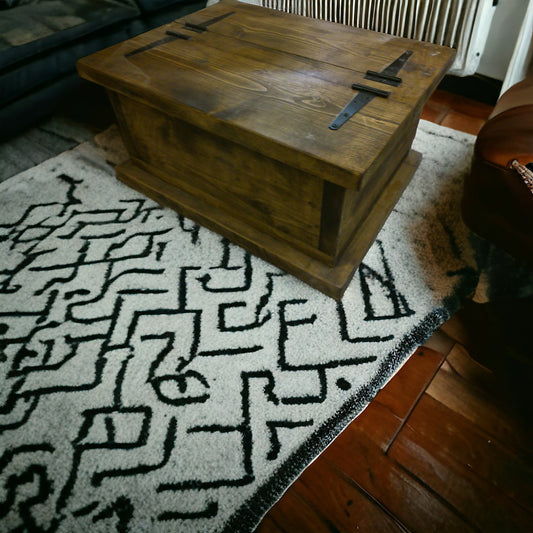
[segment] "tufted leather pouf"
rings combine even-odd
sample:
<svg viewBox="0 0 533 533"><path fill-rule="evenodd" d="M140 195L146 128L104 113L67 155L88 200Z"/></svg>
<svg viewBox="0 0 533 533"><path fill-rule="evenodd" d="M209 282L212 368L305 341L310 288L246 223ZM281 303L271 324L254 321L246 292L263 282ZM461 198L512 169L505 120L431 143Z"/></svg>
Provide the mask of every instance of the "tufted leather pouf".
<svg viewBox="0 0 533 533"><path fill-rule="evenodd" d="M524 178L513 165L513 160L524 166L529 165L533 171L533 75L507 90L500 98L493 112L479 133L475 144L474 155L471 172L465 180L462 207L463 220L475 233L502 248L517 259L524 260L533 266L533 189L528 188L528 171L526 167Z"/></svg>

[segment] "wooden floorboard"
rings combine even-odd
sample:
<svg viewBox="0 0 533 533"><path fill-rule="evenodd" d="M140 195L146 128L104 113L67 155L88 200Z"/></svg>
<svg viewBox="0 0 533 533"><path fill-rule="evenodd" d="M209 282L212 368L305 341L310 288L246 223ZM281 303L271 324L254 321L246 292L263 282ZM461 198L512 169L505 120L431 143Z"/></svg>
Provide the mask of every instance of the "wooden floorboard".
<svg viewBox="0 0 533 533"><path fill-rule="evenodd" d="M314 508L322 511L327 510L327 514L323 514L323 520L339 531L360 531L394 533L405 531L392 517L385 512L379 502L372 499L355 483L348 477L341 475L332 463L323 460L316 463L313 468L307 469L297 481L294 490L309 502ZM329 481L326 486L323 482L324 478Z"/></svg>
<svg viewBox="0 0 533 533"><path fill-rule="evenodd" d="M395 438L419 400L420 396L430 383L442 364L444 359L442 355L428 348L422 348L417 350L413 356L407 360L400 372L396 374L389 384L381 390L374 400L357 419L357 428L362 431L377 444L382 451L386 453Z"/></svg>
<svg viewBox="0 0 533 533"><path fill-rule="evenodd" d="M261 524L261 531L264 533L284 533L284 531L281 527L277 525L272 516L266 516L263 520Z"/></svg>
<svg viewBox="0 0 533 533"><path fill-rule="evenodd" d="M531 441L524 427L524 421L513 414L509 408L505 408L501 400L482 389L474 383L468 381L456 373L449 364L443 364L441 370L434 378L427 390L427 394L446 406L450 410L461 414L468 420L509 448L521 454L531 453Z"/></svg>
<svg viewBox="0 0 533 533"><path fill-rule="evenodd" d="M308 504L304 498L298 494L293 485L290 490L286 492L279 502L270 510L265 520L260 525L257 531L261 531L263 533L276 531L280 530L286 533L301 532L332 533L327 515L319 514L319 512L312 504ZM278 529L272 529L273 526Z"/></svg>
<svg viewBox="0 0 533 533"><path fill-rule="evenodd" d="M525 531L531 524L532 514L523 509L490 481L482 477L469 465L459 461L430 436L422 433L414 426L408 425L401 432L390 450L390 458L400 464L411 474L440 496L471 524L484 532ZM438 424L447 422L447 416L434 423Z"/></svg>
<svg viewBox="0 0 533 533"><path fill-rule="evenodd" d="M362 431L358 429L356 424L355 423L323 453L323 458L328 460L373 498L408 531L414 532L445 531L472 531L468 524L435 492L421 483L396 461L386 454ZM325 479L322 484L326 485Z"/></svg>
<svg viewBox="0 0 533 533"><path fill-rule="evenodd" d="M407 431L413 431L428 443L427 448L432 454L441 456L460 465L507 497L529 511L533 511L533 469L531 464L527 464L523 456L497 440L493 434L488 433L462 415L450 409L434 399L429 394L424 394L404 429L392 447L389 455L394 456L394 448L401 439L405 440ZM465 478L469 475L466 471Z"/></svg>
<svg viewBox="0 0 533 533"><path fill-rule="evenodd" d="M480 364L471 355L472 340L468 325L458 316L454 316L420 349L415 353L368 407L308 468L267 515L258 529L260 533L321 531L338 532L366 531L439 532L533 532L533 452L530 426L511 404L497 372ZM476 135L493 110L491 106L437 90L422 112L423 119Z"/></svg>

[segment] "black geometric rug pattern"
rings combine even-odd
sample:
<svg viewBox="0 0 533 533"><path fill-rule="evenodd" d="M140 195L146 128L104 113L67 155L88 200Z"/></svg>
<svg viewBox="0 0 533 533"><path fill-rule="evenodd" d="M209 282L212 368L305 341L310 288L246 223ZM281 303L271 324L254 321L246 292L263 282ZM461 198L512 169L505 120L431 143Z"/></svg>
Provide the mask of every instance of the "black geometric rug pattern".
<svg viewBox="0 0 533 533"><path fill-rule="evenodd" d="M357 272L342 301L337 303L224 239L118 183L98 148L88 142L0 184L0 521L3 531L174 531L250 531L305 466L366 406L415 348L443 323L475 286L477 276L467 233L458 216L458 200L472 145L472 137L422 122L414 146L425 154L421 167Z"/></svg>

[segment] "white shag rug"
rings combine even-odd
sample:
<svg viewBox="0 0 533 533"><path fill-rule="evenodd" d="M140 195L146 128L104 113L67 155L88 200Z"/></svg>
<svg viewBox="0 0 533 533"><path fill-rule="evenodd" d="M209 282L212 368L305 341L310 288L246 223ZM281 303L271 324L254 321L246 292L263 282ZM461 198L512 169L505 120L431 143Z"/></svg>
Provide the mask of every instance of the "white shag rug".
<svg viewBox="0 0 533 533"><path fill-rule="evenodd" d="M413 351L441 325L475 287L478 272L459 211L462 180L469 167L474 137L422 121L413 146L424 155L421 165L339 303L166 208L162 208L116 180L101 151L87 142L0 184L0 519L2 531L25 530L111 532L172 532L251 531L297 475L362 410Z"/></svg>

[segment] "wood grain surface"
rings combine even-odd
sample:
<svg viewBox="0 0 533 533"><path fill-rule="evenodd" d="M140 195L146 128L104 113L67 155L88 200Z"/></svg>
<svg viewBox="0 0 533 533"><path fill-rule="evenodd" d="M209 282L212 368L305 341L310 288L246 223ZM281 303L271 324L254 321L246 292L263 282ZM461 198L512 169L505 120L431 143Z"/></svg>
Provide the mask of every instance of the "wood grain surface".
<svg viewBox="0 0 533 533"><path fill-rule="evenodd" d="M340 297L417 167L420 158L410 151L422 106L448 68L456 52L448 48L329 23L227 0L85 58L78 63L80 75L107 88L132 161L118 170L121 180L200 222L336 299ZM403 81L396 87L386 86L389 97L373 97L336 131L328 126L356 95L384 84L363 79L367 70L382 71L406 52L411 54L398 73Z"/></svg>
<svg viewBox="0 0 533 533"><path fill-rule="evenodd" d="M419 111L453 60L455 52L447 48L283 13L237 2L225 1L83 59L77 64L80 74L115 91L141 99L173 116L314 175L327 176L328 180L348 188L359 187L372 177L368 169L378 168L395 149L396 140L406 134L402 126L408 123L414 109ZM363 79L367 69L382 70L408 48L413 54L401 72L403 83L392 90L389 99L375 98L338 131L329 130L328 125L355 95L351 85L357 81L377 88L381 84ZM187 22L198 24L227 13L232 14L210 25L201 33L187 29ZM189 35L189 39L175 39L155 45L165 39L167 30Z"/></svg>

